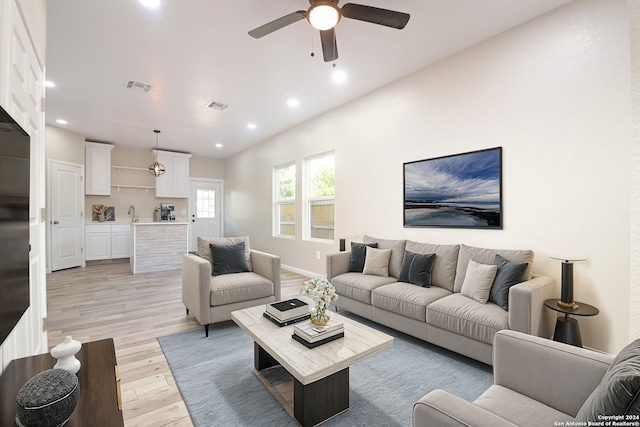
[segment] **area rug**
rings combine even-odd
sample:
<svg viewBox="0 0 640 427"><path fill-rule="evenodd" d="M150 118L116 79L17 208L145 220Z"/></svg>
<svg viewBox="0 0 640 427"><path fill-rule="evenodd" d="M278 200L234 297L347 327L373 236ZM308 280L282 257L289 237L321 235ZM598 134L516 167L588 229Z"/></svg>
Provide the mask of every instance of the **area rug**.
<svg viewBox="0 0 640 427"><path fill-rule="evenodd" d="M158 338L195 427L228 426L296 426L297 424L253 372L253 340L233 323L211 326L209 338L205 338L203 328ZM393 347L352 366L350 370L350 409L324 424L326 426L412 426L412 404L431 390L441 388L468 400L474 400L493 383L492 370L489 366L353 315L346 315L395 337ZM268 380L273 384L289 379L285 370L275 370L266 374Z"/></svg>

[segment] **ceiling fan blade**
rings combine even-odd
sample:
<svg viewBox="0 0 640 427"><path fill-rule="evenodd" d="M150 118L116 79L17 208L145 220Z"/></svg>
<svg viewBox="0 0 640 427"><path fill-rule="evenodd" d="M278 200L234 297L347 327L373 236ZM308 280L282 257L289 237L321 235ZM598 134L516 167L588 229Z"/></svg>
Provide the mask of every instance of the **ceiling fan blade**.
<svg viewBox="0 0 640 427"><path fill-rule="evenodd" d="M410 14L369 6L349 3L342 6L342 15L345 17L386 26L398 29L404 29L410 18Z"/></svg>
<svg viewBox="0 0 640 427"><path fill-rule="evenodd" d="M306 11L301 10L289 14L256 28L248 32L248 34L255 38L260 38L269 34L284 27L294 23L300 20L305 19L306 15Z"/></svg>
<svg viewBox="0 0 640 427"><path fill-rule="evenodd" d="M338 56L337 43L335 35L335 30L336 29L332 28L328 30L320 31L320 35L323 52L324 61L329 62L337 60Z"/></svg>

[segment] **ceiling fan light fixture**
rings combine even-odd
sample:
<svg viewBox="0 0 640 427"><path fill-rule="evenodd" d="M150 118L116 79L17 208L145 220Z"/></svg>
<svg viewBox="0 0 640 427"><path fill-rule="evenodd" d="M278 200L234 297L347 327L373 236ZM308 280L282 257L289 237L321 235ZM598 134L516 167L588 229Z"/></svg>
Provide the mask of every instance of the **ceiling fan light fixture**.
<svg viewBox="0 0 640 427"><path fill-rule="evenodd" d="M165 169L164 165L160 164L158 161L158 135L160 132L160 130L155 130L153 131L156 135L156 160L148 169L150 173L156 177L158 177L164 173Z"/></svg>
<svg viewBox="0 0 640 427"><path fill-rule="evenodd" d="M307 18L310 24L315 28L322 31L331 29L341 20L341 12L333 2L329 1L317 1L307 10Z"/></svg>

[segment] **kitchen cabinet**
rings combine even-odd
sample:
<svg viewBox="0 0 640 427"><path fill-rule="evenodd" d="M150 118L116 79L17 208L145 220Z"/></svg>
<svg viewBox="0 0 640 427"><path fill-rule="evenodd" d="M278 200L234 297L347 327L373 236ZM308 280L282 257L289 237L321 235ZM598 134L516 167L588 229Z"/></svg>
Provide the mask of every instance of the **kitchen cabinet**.
<svg viewBox="0 0 640 427"><path fill-rule="evenodd" d="M89 142L85 142L85 195L111 195L111 151L114 145Z"/></svg>
<svg viewBox="0 0 640 427"><path fill-rule="evenodd" d="M131 225L111 225L111 258L129 258L131 249Z"/></svg>
<svg viewBox="0 0 640 427"><path fill-rule="evenodd" d="M85 261L124 258L130 258L131 226L129 225L91 224L85 227Z"/></svg>
<svg viewBox="0 0 640 427"><path fill-rule="evenodd" d="M189 198L189 164L190 154L179 153L159 150L154 150L158 160L165 168L165 173L156 178L156 197L181 198Z"/></svg>

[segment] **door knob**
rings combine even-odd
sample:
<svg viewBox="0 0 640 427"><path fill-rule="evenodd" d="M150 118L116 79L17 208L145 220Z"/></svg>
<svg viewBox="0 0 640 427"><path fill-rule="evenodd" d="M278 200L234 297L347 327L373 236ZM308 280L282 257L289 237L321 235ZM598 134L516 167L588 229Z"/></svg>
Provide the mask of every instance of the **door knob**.
<svg viewBox="0 0 640 427"><path fill-rule="evenodd" d="M53 220L53 224L59 224L59 221L55 220L54 222Z"/></svg>

